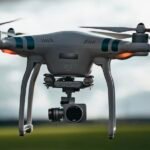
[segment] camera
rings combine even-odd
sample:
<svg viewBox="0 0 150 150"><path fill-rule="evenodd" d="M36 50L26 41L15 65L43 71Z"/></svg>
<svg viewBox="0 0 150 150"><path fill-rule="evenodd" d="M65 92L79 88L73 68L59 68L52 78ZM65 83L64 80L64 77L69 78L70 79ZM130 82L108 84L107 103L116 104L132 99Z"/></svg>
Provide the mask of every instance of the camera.
<svg viewBox="0 0 150 150"><path fill-rule="evenodd" d="M86 105L84 104L65 104L64 103L63 108L55 108L49 109L48 113L49 119L50 120L54 122L63 120L64 122L75 123L84 122L86 119Z"/></svg>

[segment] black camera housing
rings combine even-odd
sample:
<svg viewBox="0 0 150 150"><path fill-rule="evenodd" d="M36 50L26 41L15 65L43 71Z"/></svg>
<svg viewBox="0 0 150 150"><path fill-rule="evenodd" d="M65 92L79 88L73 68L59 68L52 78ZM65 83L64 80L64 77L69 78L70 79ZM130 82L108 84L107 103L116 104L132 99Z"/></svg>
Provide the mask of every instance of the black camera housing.
<svg viewBox="0 0 150 150"><path fill-rule="evenodd" d="M64 106L63 104L64 112L64 121L67 122L74 123L72 122L76 123L83 122L86 120L86 105L84 104L65 104Z"/></svg>

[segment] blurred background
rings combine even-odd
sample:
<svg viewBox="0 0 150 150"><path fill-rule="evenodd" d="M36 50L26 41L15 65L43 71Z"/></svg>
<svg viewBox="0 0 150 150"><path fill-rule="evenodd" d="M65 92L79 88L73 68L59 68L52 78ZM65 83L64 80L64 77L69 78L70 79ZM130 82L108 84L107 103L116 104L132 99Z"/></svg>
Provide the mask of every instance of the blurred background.
<svg viewBox="0 0 150 150"><path fill-rule="evenodd" d="M135 27L140 22L144 22L147 27L150 27L149 0L144 0L140 1L134 0L62 0L0 0L0 22L11 20L17 18L22 18L21 21L6 25L0 27L0 30L6 31L12 26L17 32L21 32L32 35L35 34L49 33L62 30L73 30L88 31L83 29L82 30L77 27L85 25L102 26L124 26ZM116 90L117 118L122 119L150 120L150 82L149 78L150 74L150 56L146 57L138 57L123 61L115 60L112 63L112 73L114 78ZM10 121L18 119L19 105L19 99L21 82L26 66L26 59L18 56L14 56L0 53L0 66L1 70L0 77L0 122ZM77 103L87 103L88 119L93 120L108 119L108 102L107 87L101 68L94 65L92 69L92 75L94 75L94 86L90 89L86 89L74 94ZM43 66L40 72L35 89L33 113L33 120L48 120L48 109L52 107L60 107L60 98L63 94L60 89L51 89L47 90L43 83L43 74L48 73L46 66ZM6 129L5 131L10 131L14 137L17 136L17 130ZM146 133L150 133L149 124L148 127L138 128L138 130L143 129ZM97 144L92 143L90 150L91 149L99 149L101 145L93 146ZM91 130L94 136L97 131L93 131L91 127L87 127L87 131ZM76 140L73 139L72 144L81 146L81 143L76 144ZM55 149L57 141L53 139L54 149ZM124 134L124 126L120 129ZM19 149L20 144L13 149ZM117 145L117 142L115 143L108 143L111 144ZM74 130L74 125L70 130ZM61 131L66 131L62 127ZM7 133L4 132L5 138L6 137ZM148 140L148 137L142 141ZM99 139L97 135L97 143ZM117 150L117 146L113 147ZM43 134L48 132L43 131ZM68 133L64 132L65 136ZM59 137L55 136L56 140ZM138 144L137 148L141 147ZM81 147L74 147L79 149ZM107 144L107 141L103 142ZM71 148L63 146L65 148ZM85 149L84 145L82 149ZM10 142L12 138L10 137Z"/></svg>

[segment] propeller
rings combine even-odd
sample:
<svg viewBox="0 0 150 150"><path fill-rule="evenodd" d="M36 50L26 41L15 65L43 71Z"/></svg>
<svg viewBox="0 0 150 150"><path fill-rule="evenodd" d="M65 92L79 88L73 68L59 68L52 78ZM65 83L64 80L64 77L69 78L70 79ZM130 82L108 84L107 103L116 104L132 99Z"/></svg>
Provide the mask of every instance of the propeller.
<svg viewBox="0 0 150 150"><path fill-rule="evenodd" d="M20 33L15 33L13 30L13 28L11 28L7 31L9 32L6 32L0 31L1 33L6 35L10 37L14 37L19 35L23 35L25 33L22 33L18 32ZM15 22L21 20L21 18L19 18L5 22L0 23L0 26L3 25ZM10 31L11 30L13 31Z"/></svg>
<svg viewBox="0 0 150 150"><path fill-rule="evenodd" d="M79 28L84 28L97 29L105 30L115 32L119 32L117 33L121 32L134 31L137 29L135 28L121 27L102 27L88 26L82 26Z"/></svg>
<svg viewBox="0 0 150 150"><path fill-rule="evenodd" d="M21 20L21 18L19 18L5 22L0 23L0 26L3 25L7 24Z"/></svg>
<svg viewBox="0 0 150 150"><path fill-rule="evenodd" d="M130 38L133 36L130 34L124 34L112 33L108 32L94 31L90 31L93 33L100 34L113 37L119 39L123 39Z"/></svg>
<svg viewBox="0 0 150 150"><path fill-rule="evenodd" d="M150 28L146 28L144 24L143 23L139 23L136 28L124 27L104 27L88 26L81 26L81 28L85 28L96 29L102 30L111 31L111 32L106 32L98 31L91 31L91 32L99 34L103 34L104 35L113 37L119 39L131 38L132 36L132 34L123 34L122 32L132 31L136 31L137 34L145 34L145 32L150 32ZM115 33L110 33L113 32L117 32Z"/></svg>
<svg viewBox="0 0 150 150"><path fill-rule="evenodd" d="M145 25L143 23L139 23L136 28L124 27L103 27L89 26L82 26L79 28L84 28L97 29L110 31L115 32L121 33L122 32L132 31L136 31L137 33L141 33L150 32L150 28L145 28Z"/></svg>
<svg viewBox="0 0 150 150"><path fill-rule="evenodd" d="M24 35L25 33L18 32L14 35Z"/></svg>
<svg viewBox="0 0 150 150"><path fill-rule="evenodd" d="M19 33L12 33L1 31L0 32L3 34L11 37L15 37L20 35L24 35L26 33L17 32Z"/></svg>

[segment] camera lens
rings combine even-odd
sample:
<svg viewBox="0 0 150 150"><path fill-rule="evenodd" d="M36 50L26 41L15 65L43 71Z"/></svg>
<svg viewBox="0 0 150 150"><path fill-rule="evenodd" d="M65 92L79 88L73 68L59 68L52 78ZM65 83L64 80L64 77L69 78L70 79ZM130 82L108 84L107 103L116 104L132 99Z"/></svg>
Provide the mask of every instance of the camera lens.
<svg viewBox="0 0 150 150"><path fill-rule="evenodd" d="M60 121L63 117L63 109L57 108L51 108L53 109L49 109L48 112L49 120L54 121Z"/></svg>
<svg viewBox="0 0 150 150"><path fill-rule="evenodd" d="M66 116L69 121L74 122L80 122L81 118L82 118L83 112L82 108L79 108L81 107L74 105L76 106L72 106L68 107L68 109L66 111Z"/></svg>

